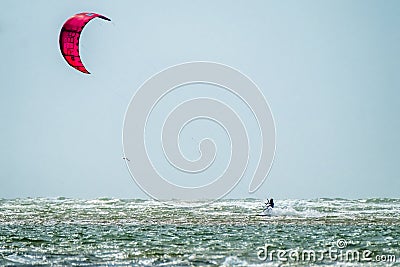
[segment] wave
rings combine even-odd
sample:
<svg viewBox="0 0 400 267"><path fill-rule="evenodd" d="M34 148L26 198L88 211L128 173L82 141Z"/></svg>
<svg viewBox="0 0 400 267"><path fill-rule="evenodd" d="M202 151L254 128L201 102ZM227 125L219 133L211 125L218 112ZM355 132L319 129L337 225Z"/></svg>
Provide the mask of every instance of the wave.
<svg viewBox="0 0 400 267"><path fill-rule="evenodd" d="M308 209L303 210L299 211L295 209L292 207L287 207L285 208L274 208L271 213L272 216L283 216L298 217L302 217L306 218L311 217L322 217L327 215L316 210Z"/></svg>

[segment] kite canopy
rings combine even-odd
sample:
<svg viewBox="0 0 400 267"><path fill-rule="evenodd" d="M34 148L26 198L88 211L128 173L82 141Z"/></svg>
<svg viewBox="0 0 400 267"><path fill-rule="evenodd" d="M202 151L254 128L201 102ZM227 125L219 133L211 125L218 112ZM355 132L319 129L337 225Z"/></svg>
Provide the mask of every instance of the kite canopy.
<svg viewBox="0 0 400 267"><path fill-rule="evenodd" d="M95 18L100 18L108 21L112 21L110 19L102 15L94 13L90 13L84 12L75 15L68 19L64 24L61 30L59 39L60 49L63 56L69 65L82 72L88 74L90 74L84 66L81 60L79 52L79 39L82 31L86 24L91 20Z"/></svg>

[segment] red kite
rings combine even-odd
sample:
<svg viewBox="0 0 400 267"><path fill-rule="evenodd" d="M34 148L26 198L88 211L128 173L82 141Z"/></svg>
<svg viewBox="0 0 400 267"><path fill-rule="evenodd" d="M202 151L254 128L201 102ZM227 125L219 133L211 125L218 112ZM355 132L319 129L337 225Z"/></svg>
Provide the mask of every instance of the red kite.
<svg viewBox="0 0 400 267"><path fill-rule="evenodd" d="M60 49L63 56L69 65L82 72L88 74L90 74L84 66L81 60L79 52L79 39L82 31L86 24L91 20L97 17L108 21L112 21L110 19L102 15L94 13L85 13L87 12L77 14L68 19L64 24L61 30L59 39Z"/></svg>

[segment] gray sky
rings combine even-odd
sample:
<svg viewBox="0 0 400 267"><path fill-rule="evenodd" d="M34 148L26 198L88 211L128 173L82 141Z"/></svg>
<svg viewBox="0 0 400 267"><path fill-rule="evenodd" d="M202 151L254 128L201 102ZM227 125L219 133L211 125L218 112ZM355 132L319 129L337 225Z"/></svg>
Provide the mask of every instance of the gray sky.
<svg viewBox="0 0 400 267"><path fill-rule="evenodd" d="M122 122L130 99L143 82L166 67L193 60L212 61L232 66L247 75L260 87L268 101L275 119L277 138L275 161L267 180L255 194L248 194L247 190L251 177L245 175L240 184L226 197L233 198L253 197L298 198L337 197L353 198L376 197L399 197L400 105L400 1L339 1L81 1L34 1L2 0L0 12L0 49L2 56L0 67L0 108L1 120L0 143L0 197L59 196L87 198L103 197L147 198L130 177L122 159ZM58 37L61 26L69 16L84 11L99 13L111 18L112 22L96 19L86 26L80 42L83 61L92 75L84 75L69 67L60 55ZM187 156L196 158L195 139L201 137L199 129L215 129L215 125L204 127L199 123L183 134L183 149ZM220 139L222 152L230 149L216 129L215 139ZM217 173L223 165L217 165L211 171ZM197 96L199 89L193 86L193 96ZM217 164L225 163L223 154ZM202 92L214 93L209 87ZM169 99L174 102L179 95ZM154 152L156 162L159 154ZM223 99L231 98L222 94Z"/></svg>

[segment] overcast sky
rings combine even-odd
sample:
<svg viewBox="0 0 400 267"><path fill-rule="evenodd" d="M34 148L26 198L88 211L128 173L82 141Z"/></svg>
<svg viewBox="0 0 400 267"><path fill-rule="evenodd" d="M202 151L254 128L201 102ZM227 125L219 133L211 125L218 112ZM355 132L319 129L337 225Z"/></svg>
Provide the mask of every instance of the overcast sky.
<svg viewBox="0 0 400 267"><path fill-rule="evenodd" d="M275 161L266 182L254 195L247 192L251 177L246 175L227 198L255 197L298 198L337 197L352 198L379 197L399 197L400 107L400 1L343 0L327 1L94 1L49 0L35 1L2 0L0 10L0 110L1 120L0 143L0 198L60 196L86 198L106 197L129 198L147 198L130 176L122 159L122 122L131 97L149 77L170 66L194 60L219 62L236 68L252 79L264 93L275 119L277 137ZM99 13L111 18L111 22L95 19L86 26L80 44L82 59L91 75L85 75L68 66L60 54L58 43L59 32L65 20L74 14L85 11ZM199 123L186 132L182 145L187 156L196 158L196 140L215 126L202 127ZM214 134L220 141L218 165L210 172L210 177L221 170L228 147L222 135ZM214 89L206 87L201 92L215 94ZM197 96L200 88L193 86L192 96ZM163 156L154 151L155 161ZM226 100L232 96L222 94L218 96ZM163 119L164 112L160 112L159 119Z"/></svg>

